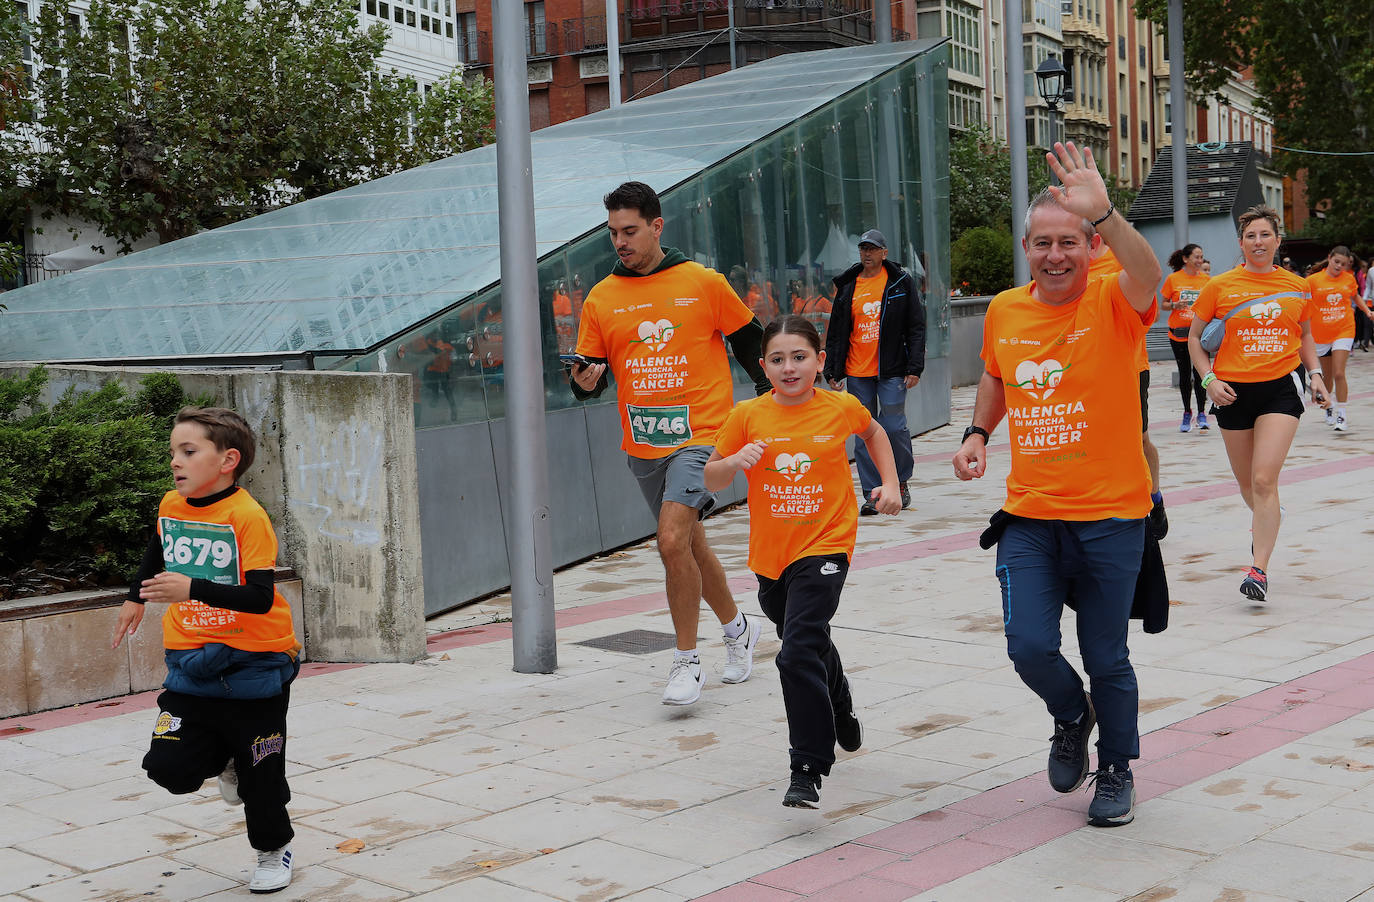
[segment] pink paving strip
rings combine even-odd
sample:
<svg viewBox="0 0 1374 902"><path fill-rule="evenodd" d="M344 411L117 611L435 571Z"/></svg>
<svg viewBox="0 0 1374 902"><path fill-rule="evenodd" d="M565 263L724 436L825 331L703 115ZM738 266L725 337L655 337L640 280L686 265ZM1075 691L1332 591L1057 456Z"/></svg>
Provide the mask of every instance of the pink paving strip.
<svg viewBox="0 0 1374 902"><path fill-rule="evenodd" d="M855 874L852 866L842 870L848 876L811 895L796 897L817 900L905 898L888 887L894 884L909 896L924 892L1085 827L1088 799L1085 792L1061 795L1050 790L1041 773L978 794L702 897L699 902L765 899L764 891L779 887L805 893L808 877L840 862L867 862L860 850L900 853L900 858ZM1324 669L1202 713L1142 737L1142 755L1135 768L1137 804L1224 771L1288 743L1374 707L1373 653ZM1333 697L1368 700L1364 707L1345 707L1326 702Z"/></svg>

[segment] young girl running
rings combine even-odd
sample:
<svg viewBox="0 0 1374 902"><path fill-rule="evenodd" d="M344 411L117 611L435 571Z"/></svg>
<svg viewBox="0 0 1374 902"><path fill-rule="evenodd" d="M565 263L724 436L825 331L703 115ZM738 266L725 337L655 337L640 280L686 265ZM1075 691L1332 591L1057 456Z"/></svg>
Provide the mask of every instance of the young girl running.
<svg viewBox="0 0 1374 902"><path fill-rule="evenodd" d="M1188 336L1193 316L1192 307L1209 276L1203 273L1204 256L1200 245L1190 243L1172 253L1168 262L1173 271L1166 279L1160 291L1161 307L1171 312L1168 321L1170 342L1177 365L1184 411L1179 430L1187 434L1193 427L1192 395L1197 395L1197 429L1207 431L1209 426L1205 406L1205 392L1201 385L1201 378L1193 368L1189 355Z"/></svg>
<svg viewBox="0 0 1374 902"><path fill-rule="evenodd" d="M776 658L789 727L791 782L782 803L790 807L816 808L821 782L835 761L834 744L853 752L862 745L862 733L839 654L831 640L829 623L835 613L855 543L858 521L845 442L851 432L864 441L883 481L871 499L880 513L894 515L902 509L893 451L883 429L853 395L814 388L825 359L816 327L801 316L789 315L771 321L764 331L762 364L774 388L770 394L736 405L717 434L715 450L705 467L705 482L709 491L723 490L740 470L747 472L750 519L749 567L758 575L760 608L776 626L783 645Z"/></svg>

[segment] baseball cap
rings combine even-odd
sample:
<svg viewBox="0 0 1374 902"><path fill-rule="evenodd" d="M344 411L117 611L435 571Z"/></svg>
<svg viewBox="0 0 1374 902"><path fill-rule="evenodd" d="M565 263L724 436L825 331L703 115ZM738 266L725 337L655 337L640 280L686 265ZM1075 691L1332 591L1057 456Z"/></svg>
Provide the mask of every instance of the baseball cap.
<svg viewBox="0 0 1374 902"><path fill-rule="evenodd" d="M870 229L862 234L858 242L859 245L870 244L878 248L883 249L887 248L886 240L882 233L876 229Z"/></svg>

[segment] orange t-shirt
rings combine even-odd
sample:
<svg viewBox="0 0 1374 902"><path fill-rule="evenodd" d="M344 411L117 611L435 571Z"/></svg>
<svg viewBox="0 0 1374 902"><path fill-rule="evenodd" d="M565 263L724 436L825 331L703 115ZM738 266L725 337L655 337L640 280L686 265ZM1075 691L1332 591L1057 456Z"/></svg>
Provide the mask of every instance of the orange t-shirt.
<svg viewBox="0 0 1374 902"><path fill-rule="evenodd" d="M278 543L267 514L245 489L241 488L229 496L205 507L192 506L175 491L169 491L159 504L157 528L162 543L165 570L226 585L244 585L246 571L275 568ZM280 592L275 590L272 607L266 614L251 614L214 607L195 600L170 605L163 619L164 646L169 649L186 650L217 643L252 652L285 652L297 647L290 608Z"/></svg>
<svg viewBox="0 0 1374 902"><path fill-rule="evenodd" d="M858 276L853 290L850 339L845 364L845 376L872 377L878 376L879 338L882 301L887 283L887 272L885 268L873 277Z"/></svg>
<svg viewBox="0 0 1374 902"><path fill-rule="evenodd" d="M755 318L720 273L693 262L683 262L646 276L621 276L613 273L594 286L583 305L576 351L585 356L608 359L615 380L623 430L622 449L631 456L643 459L662 459L681 446L714 444L715 433L733 404L733 383L723 337L738 330Z"/></svg>
<svg viewBox="0 0 1374 902"><path fill-rule="evenodd" d="M1241 267L1215 276L1203 287L1194 306L1195 316L1206 322L1226 315L1241 303L1250 307L1226 321L1225 338L1214 357L1213 370L1221 380L1246 383L1269 381L1292 373L1299 366L1302 325L1311 316L1307 280L1280 267L1264 274L1254 274Z"/></svg>
<svg viewBox="0 0 1374 902"><path fill-rule="evenodd" d="M790 563L804 557L838 553L853 556L858 520L845 442L848 435L866 430L873 417L851 393L817 390L808 402L794 406L780 405L771 394L743 402L733 409L717 435L716 452L726 457L752 441L763 441L768 446L761 461L746 471L750 520L748 567L761 576L776 580Z"/></svg>
<svg viewBox="0 0 1374 902"><path fill-rule="evenodd" d="M1105 247L1100 256L1090 261L1089 270L1089 282L1099 279L1120 272L1124 269L1109 247ZM1135 352L1135 361L1138 373L1149 369L1148 351L1144 334L1142 335Z"/></svg>
<svg viewBox="0 0 1374 902"><path fill-rule="evenodd" d="M1184 269L1170 273L1160 291L1161 297L1171 302L1172 306L1167 325L1170 330L1170 340L1178 342L1187 342L1188 331L1194 318L1193 305L1197 299L1203 286L1210 280L1210 276L1200 272L1195 275L1189 275ZM1182 330L1178 335L1172 330Z"/></svg>
<svg viewBox="0 0 1374 902"><path fill-rule="evenodd" d="M1338 339L1355 337L1355 322L1352 304L1358 293L1357 281L1351 272L1345 271L1335 278L1330 277L1323 269L1307 278L1311 299L1311 329L1313 340L1318 344L1329 344Z"/></svg>
<svg viewBox="0 0 1374 902"><path fill-rule="evenodd" d="M1137 369L1127 363L1158 310L1154 304L1143 315L1134 310L1121 292L1117 276L1091 280L1077 301L1055 306L1039 301L1028 285L1005 291L993 298L985 317L982 356L989 374L1003 382L1012 450L1006 511L1026 518L1083 521L1146 517L1151 507L1149 474L1139 436L1141 426Z"/></svg>

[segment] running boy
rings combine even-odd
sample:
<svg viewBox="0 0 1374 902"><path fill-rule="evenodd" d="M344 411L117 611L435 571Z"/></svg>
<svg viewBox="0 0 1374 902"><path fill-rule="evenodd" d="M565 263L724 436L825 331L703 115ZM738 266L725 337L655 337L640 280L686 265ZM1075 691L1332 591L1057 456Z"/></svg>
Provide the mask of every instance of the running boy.
<svg viewBox="0 0 1374 902"><path fill-rule="evenodd" d="M291 882L293 829L285 806L291 797L285 774L286 715L290 684L299 671L298 650L289 605L273 585L277 541L267 514L237 481L255 459L255 441L250 426L236 413L228 409L187 407L178 413L171 434L171 466L175 487L161 499L155 532L122 608L112 642L114 648L140 627L146 602L169 604L162 625L168 671L149 750L142 763L152 780L176 795L199 791L205 779L218 775L220 794L229 805L244 805L248 839L258 856L249 887L254 894L283 890Z"/></svg>
<svg viewBox="0 0 1374 902"><path fill-rule="evenodd" d="M749 567L758 575L760 608L776 626L783 645L776 658L789 727L791 782L782 803L790 807L816 808L821 782L835 761L834 744L852 753L862 746L862 733L839 654L831 640L829 622L835 614L856 539L858 521L845 442L851 432L863 439L882 479L871 500L880 513L896 516L903 507L892 448L882 427L853 395L814 389L825 359L815 325L799 315L786 315L764 327L762 365L773 387L771 393L733 407L716 437L716 447L704 469L709 491L725 489L738 471L747 471L750 520Z"/></svg>

